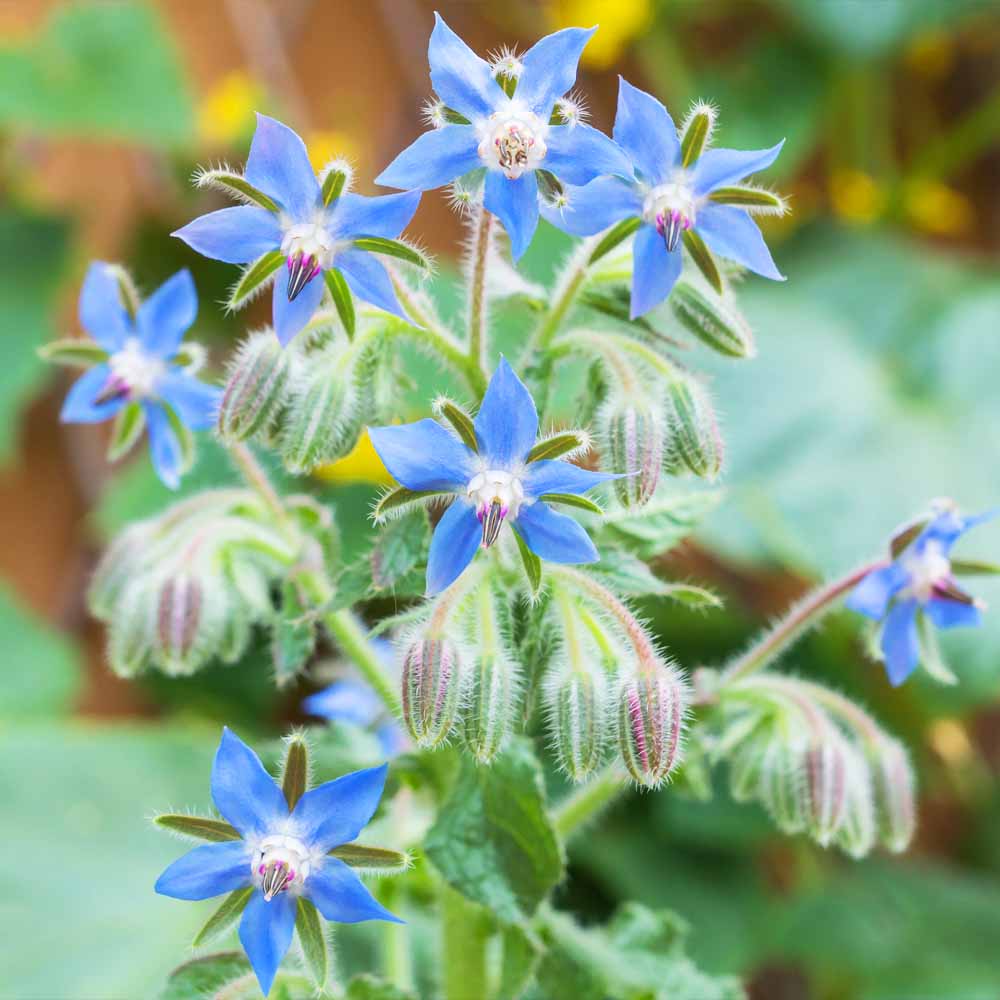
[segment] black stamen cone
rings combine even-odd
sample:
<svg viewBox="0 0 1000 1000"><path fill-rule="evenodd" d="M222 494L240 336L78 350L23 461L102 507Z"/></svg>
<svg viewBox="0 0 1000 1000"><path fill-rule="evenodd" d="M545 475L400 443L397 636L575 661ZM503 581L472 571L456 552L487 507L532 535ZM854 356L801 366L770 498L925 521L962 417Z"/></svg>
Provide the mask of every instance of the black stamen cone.
<svg viewBox="0 0 1000 1000"><path fill-rule="evenodd" d="M307 258L304 254L300 253L295 257L290 259L289 272L287 288L287 295L289 302L294 301L313 275L315 264L314 260L311 256Z"/></svg>
<svg viewBox="0 0 1000 1000"><path fill-rule="evenodd" d="M673 214L665 220L664 231L664 238L667 250L671 253L676 249L682 229L681 218L679 215L675 216Z"/></svg>
<svg viewBox="0 0 1000 1000"><path fill-rule="evenodd" d="M482 519L483 539L482 543L484 548L488 548L496 541L503 523L505 513L504 506L498 498L494 498Z"/></svg>

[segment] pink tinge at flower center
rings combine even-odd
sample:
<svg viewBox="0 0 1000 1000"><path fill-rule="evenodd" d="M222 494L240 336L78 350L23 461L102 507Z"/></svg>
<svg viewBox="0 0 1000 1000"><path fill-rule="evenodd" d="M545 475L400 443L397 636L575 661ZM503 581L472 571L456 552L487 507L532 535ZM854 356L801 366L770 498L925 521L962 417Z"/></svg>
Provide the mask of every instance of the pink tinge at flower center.
<svg viewBox="0 0 1000 1000"><path fill-rule="evenodd" d="M695 222L695 198L682 172L677 174L677 178L669 183L653 188L646 196L643 208L643 217L647 223L654 226L659 235L663 238L667 251L672 252L676 249L682 233L692 227Z"/></svg>
<svg viewBox="0 0 1000 1000"><path fill-rule="evenodd" d="M477 151L480 157L489 168L501 170L509 180L516 180L529 171L536 169L546 156L547 148L544 139L548 127L532 112L511 109L495 113L488 119Z"/></svg>
<svg viewBox="0 0 1000 1000"><path fill-rule="evenodd" d="M476 506L476 513L482 528L482 547L487 548L494 544L507 517L515 518L524 499L524 491L520 480L510 472L503 470L487 470L476 475L468 484L467 493Z"/></svg>
<svg viewBox="0 0 1000 1000"><path fill-rule="evenodd" d="M108 362L111 372L103 388L95 399L95 403L99 405L117 398L137 400L154 395L157 383L166 371L166 364L162 359L146 353L137 338L131 336L125 342L121 349L110 357Z"/></svg>
<svg viewBox="0 0 1000 1000"><path fill-rule="evenodd" d="M331 263L335 251L334 240L320 223L304 223L292 226L286 231L281 246L281 252L285 254L288 274L287 289L288 300L292 301L299 295L303 288Z"/></svg>
<svg viewBox="0 0 1000 1000"><path fill-rule="evenodd" d="M255 884L263 891L265 900L269 901L276 895L302 885L311 868L308 848L300 841L290 836L273 836L264 839L255 853L251 866Z"/></svg>

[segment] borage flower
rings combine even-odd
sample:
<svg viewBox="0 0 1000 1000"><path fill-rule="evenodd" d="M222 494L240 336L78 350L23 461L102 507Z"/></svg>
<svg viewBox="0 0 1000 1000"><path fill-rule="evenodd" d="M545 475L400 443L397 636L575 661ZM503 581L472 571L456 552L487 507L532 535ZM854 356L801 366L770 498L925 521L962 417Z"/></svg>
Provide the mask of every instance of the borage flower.
<svg viewBox="0 0 1000 1000"><path fill-rule="evenodd" d="M603 174L630 173L630 165L620 149L604 134L580 122L569 103L564 113L562 100L575 82L578 60L594 29L568 28L543 38L519 59L505 53L492 66L473 52L437 14L428 52L432 85L443 105L434 109L430 119L439 127L421 136L389 165L375 181L389 187L429 190L444 185L472 171L485 168L484 206L501 220L509 236L514 257L519 259L529 244L539 221L537 172L542 170L564 183L582 185Z"/></svg>
<svg viewBox="0 0 1000 1000"><path fill-rule="evenodd" d="M769 191L739 183L749 175L770 165L781 151L783 141L768 150L748 151L713 149L702 152L710 136L715 112L706 106L696 107L687 128L698 126L698 139L693 136L682 153L682 140L670 115L659 101L620 78L618 105L613 136L631 160L627 178L603 177L579 188L568 188L563 199L542 206L543 215L554 225L577 236L589 236L630 219L638 230L634 241L631 315L634 320L667 298L682 270L682 242L715 286L721 290L720 280L709 250L765 277L784 281L750 212L779 214L785 211L784 201Z"/></svg>
<svg viewBox="0 0 1000 1000"><path fill-rule="evenodd" d="M328 289L343 317L344 283L358 298L405 319L388 274L372 251L388 253L410 260L421 259L411 248L393 242L410 221L421 197L416 191L370 198L343 192L349 179L347 167L335 161L317 179L302 139L286 125L260 114L243 176L225 169L203 171L198 183L217 186L250 203L220 210L198 218L173 234L204 256L230 263L249 264L232 295L230 308L242 306L286 265L287 277L283 287L276 288L273 298L273 325L281 344L287 344L308 322Z"/></svg>
<svg viewBox="0 0 1000 1000"><path fill-rule="evenodd" d="M156 882L155 892L178 899L200 900L249 887L253 889L240 920L239 936L264 994L268 993L279 966L291 944L300 896L310 900L327 920L348 924L373 919L402 922L377 902L347 864L328 852L355 839L373 815L383 792L387 765L348 774L304 792L290 811L284 792L266 771L257 755L226 727L214 762L211 779L212 798L218 810L240 838L196 847L169 866Z"/></svg>
<svg viewBox="0 0 1000 1000"><path fill-rule="evenodd" d="M880 644L890 682L898 686L909 677L923 657L930 667L937 658L934 650L926 648L934 638L926 629L928 622L939 629L980 625L982 603L965 592L956 582L955 571L966 568L950 559L951 546L970 528L1000 514L999 508L977 516L961 516L951 501L941 501L935 505L931 520L919 522L898 534L893 543L894 561L865 575L846 601L848 607L882 624ZM940 679L954 679L945 673Z"/></svg>
<svg viewBox="0 0 1000 1000"><path fill-rule="evenodd" d="M171 489L177 488L186 460L182 438L187 429L200 431L213 425L222 390L202 382L190 373L191 364L180 358L182 337L195 320L198 306L194 283L188 270L179 270L142 303L124 303L121 283L128 280L119 267L102 262L93 262L85 277L79 302L79 321L105 356L73 385L62 407L61 421L71 423L99 423L114 417L129 406L137 407L127 440L134 440L145 424L149 436L151 457L159 478Z"/></svg>
<svg viewBox="0 0 1000 1000"><path fill-rule="evenodd" d="M438 523L430 547L426 577L427 595L435 595L456 580L480 549L495 544L505 523L509 523L530 550L546 561L575 564L595 562L600 558L588 535L574 519L554 511L545 500L558 501L561 495L577 496L615 476L586 470L565 461L532 457L538 429L537 409L528 391L502 356L473 422L461 414L467 423L461 440L431 418L400 426L369 428L372 443L390 474L406 489L420 498L451 493L456 497Z"/></svg>

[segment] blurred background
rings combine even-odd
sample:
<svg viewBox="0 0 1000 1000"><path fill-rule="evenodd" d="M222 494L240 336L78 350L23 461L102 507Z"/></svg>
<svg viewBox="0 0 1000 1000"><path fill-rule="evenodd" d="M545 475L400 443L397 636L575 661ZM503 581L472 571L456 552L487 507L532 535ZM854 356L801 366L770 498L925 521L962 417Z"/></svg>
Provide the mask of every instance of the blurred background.
<svg viewBox="0 0 1000 1000"><path fill-rule="evenodd" d="M200 923L191 908L153 896L152 881L178 848L144 822L154 809L208 804L207 770L221 721L262 740L296 720L303 688L274 694L266 651L187 680L117 681L102 663L102 633L87 616L82 593L104 543L123 524L169 503L143 452L120 468L105 465L103 428L59 426L58 411L69 377L45 367L34 352L47 339L79 333L74 310L82 273L93 257L126 262L147 293L181 265L193 270L203 304L194 336L210 346L216 367L246 327L267 322L267 305L227 318L217 306L235 271L193 254L168 233L225 200L189 185L197 163L243 162L258 109L281 117L305 137L318 166L337 153L355 161L361 193L376 193L370 178L421 131L431 0L178 0L68 3L0 0L0 647L6 651L0 713L0 837L7 861L0 870L0 997L127 998L152 995ZM646 610L682 664L717 663L822 575L840 571L879 548L893 526L942 494L972 511L1000 502L1000 15L994 0L507 0L503 3L438 1L437 9L481 54L571 24L602 26L585 53L580 80L596 127L611 130L619 72L662 98L678 119L699 96L720 105L719 144L758 149L787 136L785 151L766 179L791 197L792 215L764 225L786 286L750 278L741 294L758 336L759 358L749 362L698 361L711 372L729 449L725 501L694 540L663 559L662 571L710 583L727 598L727 611L704 616L651 604ZM919 839L906 857L853 862L777 834L761 814L720 797L705 805L668 793L629 797L575 845L559 905L596 921L625 898L674 909L692 924L691 954L707 971L740 973L755 1000L997 1000L1000 982L1000 586L976 584L996 608L983 630L945 639L960 685L947 689L920 678L895 691L861 651L861 621L840 613L787 657L787 666L855 695L912 747L922 780ZM363 447L313 487L336 506L346 539L360 532L379 471ZM427 194L410 231L441 257L440 301L455 309L451 278L460 228L440 193ZM544 227L524 265L534 279L547 278L568 240ZM229 467L208 441L186 490L225 479ZM1000 529L989 527L962 542L965 554L1000 561ZM417 360L413 412L441 384ZM502 339L524 338L527 317L512 310L499 316Z"/></svg>

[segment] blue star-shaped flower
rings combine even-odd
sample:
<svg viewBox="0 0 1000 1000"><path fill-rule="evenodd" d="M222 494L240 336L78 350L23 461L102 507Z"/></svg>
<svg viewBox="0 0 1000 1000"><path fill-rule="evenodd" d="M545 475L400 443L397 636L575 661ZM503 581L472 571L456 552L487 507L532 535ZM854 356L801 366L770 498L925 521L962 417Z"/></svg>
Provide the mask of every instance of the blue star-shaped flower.
<svg viewBox="0 0 1000 1000"><path fill-rule="evenodd" d="M621 78L613 137L632 162L626 179L611 177L598 179L580 188L566 190L567 205L542 205L543 214L553 224L574 235L591 236L627 218L639 218L642 223L635 238L631 306L632 319L644 314L668 297L683 267L680 239L682 231L692 228L715 254L733 260L757 274L776 280L783 280L754 220L744 208L712 202L711 192L729 186L770 165L779 154L784 141L767 150L749 151L711 148L687 168L681 167L681 144L675 124L664 106L655 98Z"/></svg>
<svg viewBox="0 0 1000 1000"><path fill-rule="evenodd" d="M579 58L594 29L568 28L541 39L516 62L518 77L511 97L494 77L492 67L472 51L437 14L428 52L433 89L448 108L464 118L465 123L443 123L441 127L421 136L391 163L375 182L392 187L427 190L437 188L475 169L486 167L484 207L501 219L509 236L515 260L521 256L533 238L539 215L536 170L544 169L568 184L582 185L603 174L630 173L630 165L620 149L602 133L584 124L550 124L555 103L574 85Z"/></svg>
<svg viewBox="0 0 1000 1000"><path fill-rule="evenodd" d="M253 751L226 728L215 758L211 779L212 798L220 813L240 835L240 839L214 843L194 848L168 867L156 882L155 892L178 899L198 901L252 885L255 889L241 917L239 936L264 994L268 994L278 968L291 943L299 896L306 896L327 920L348 923L377 919L402 922L375 900L348 864L328 854L333 848L354 841L375 811L383 791L387 765L351 773L307 791L290 811L283 793Z"/></svg>
<svg viewBox="0 0 1000 1000"><path fill-rule="evenodd" d="M260 113L245 170L245 179L275 203L277 211L251 204L223 209L198 218L173 234L204 256L230 263L247 264L275 250L286 258L288 276L285 288L273 295L273 325L281 344L287 344L307 323L322 301L325 283L313 279L334 267L341 272L354 295L363 300L406 319L384 266L370 252L353 247L353 240L365 237L396 238L409 223L421 198L417 191L371 198L348 193L324 203L321 188L300 136L281 123Z"/></svg>
<svg viewBox="0 0 1000 1000"><path fill-rule="evenodd" d="M134 320L122 301L117 270L106 262L91 263L84 281L79 302L79 319L82 327L107 354L107 359L91 368L71 387L60 413L63 423L98 423L114 417L128 402L140 402L149 436L152 461L159 478L172 490L178 486L183 464L183 448L171 420L171 413L191 430L205 429L213 425L222 390L200 381L174 362L184 335L195 319L198 306L194 283L188 270L179 270L138 307Z"/></svg>
<svg viewBox="0 0 1000 1000"><path fill-rule="evenodd" d="M978 626L981 621L981 605L958 586L952 573L950 550L959 537L971 528L997 515L1000 509L969 517L960 515L951 504L941 506L912 544L905 548L894 561L867 574L852 592L846 603L848 607L874 620L883 622L881 648L890 682L897 687L908 678L920 662L920 640L916 616L922 612L936 628L945 629L960 626Z"/></svg>
<svg viewBox="0 0 1000 1000"><path fill-rule="evenodd" d="M420 493L455 493L455 498L436 527L430 547L426 579L427 595L433 595L451 585L467 567L479 547L488 547L496 541L504 523L509 521L527 545L539 558L558 563L579 564L597 561L600 556L583 528L572 518L556 512L544 501L545 494L580 494L615 476L583 469L562 460L527 461L538 432L538 415L531 395L503 357L490 382L474 422L477 450L473 450L430 417L412 424L368 429L373 446L391 475L405 488Z"/></svg>

